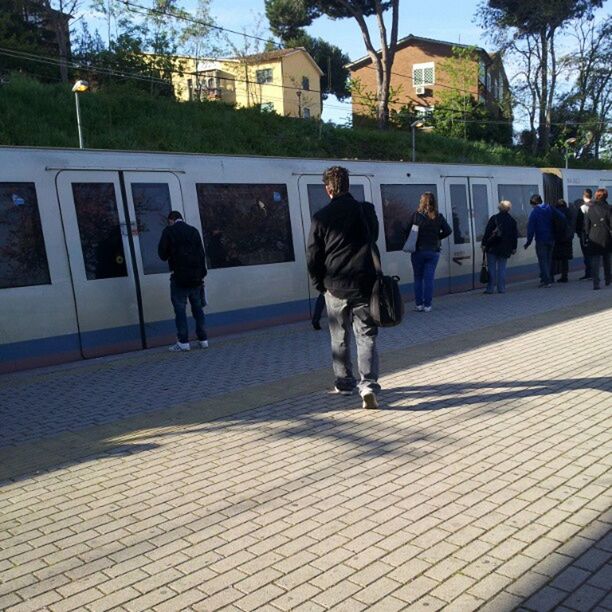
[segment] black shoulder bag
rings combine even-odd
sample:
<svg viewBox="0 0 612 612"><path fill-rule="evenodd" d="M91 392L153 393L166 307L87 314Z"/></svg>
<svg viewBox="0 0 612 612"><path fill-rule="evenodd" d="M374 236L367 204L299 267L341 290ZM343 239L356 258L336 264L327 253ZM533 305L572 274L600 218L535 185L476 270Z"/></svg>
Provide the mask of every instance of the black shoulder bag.
<svg viewBox="0 0 612 612"><path fill-rule="evenodd" d="M400 278L397 276L387 276L383 275L380 258L373 241L370 230L363 208L363 204L359 205L362 222L366 231L366 235L370 248L373 262L376 273L376 279L373 287L369 305L370 313L376 325L380 327L392 327L401 324L404 311L404 306L399 287L399 282Z"/></svg>

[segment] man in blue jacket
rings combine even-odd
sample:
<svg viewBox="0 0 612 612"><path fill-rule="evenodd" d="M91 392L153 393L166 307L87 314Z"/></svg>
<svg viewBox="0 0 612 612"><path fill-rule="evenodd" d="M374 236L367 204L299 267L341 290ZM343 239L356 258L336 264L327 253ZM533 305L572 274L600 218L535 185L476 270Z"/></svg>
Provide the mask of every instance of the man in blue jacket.
<svg viewBox="0 0 612 612"><path fill-rule="evenodd" d="M527 235L527 241L523 247L527 250L535 236L536 248L536 253L538 260L540 271L540 282L539 287L550 288L553 282L552 273L552 257L555 238L554 239L553 216L561 214L552 208L549 204L543 203L541 196L535 193L530 199L530 203L532 207L528 222Z"/></svg>

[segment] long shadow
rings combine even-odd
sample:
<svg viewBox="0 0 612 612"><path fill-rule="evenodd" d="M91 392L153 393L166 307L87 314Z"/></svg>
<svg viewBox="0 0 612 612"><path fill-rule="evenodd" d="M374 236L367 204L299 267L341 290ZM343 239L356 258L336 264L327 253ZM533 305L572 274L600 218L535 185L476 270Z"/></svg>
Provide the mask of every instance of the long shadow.
<svg viewBox="0 0 612 612"><path fill-rule="evenodd" d="M64 447L62 454L39 452L40 460L36 463L25 462L23 467L15 466L11 473L0 471L0 477L11 482L34 471L59 469L100 456L108 456L119 444L127 453L125 437L143 429L147 430L147 441L164 439L166 432L150 433L156 429L172 427L171 435L176 435L176 428L191 428L229 416L227 412L206 414L207 402L219 403L219 394L193 403L192 410L174 406L170 395L167 409L148 411L146 398L149 391L144 380L141 389L143 399L141 412L128 418L99 423L92 427L70 428L78 438L81 432L87 436L87 448L79 448L77 443L69 453ZM610 378L577 378L551 381L506 381L490 383L468 383L420 387L403 387L386 390L382 397L392 404L394 396L400 405L392 408L411 410L433 410L455 406L541 395L553 395L568 389L610 389ZM560 309L519 319L508 320L472 331L464 332L436 340L389 351L382 355L384 376L439 359L445 358L568 321L568 310ZM246 387L252 396L261 395L261 402L248 405L248 410L267 407L280 401L285 402L311 394L313 398L312 408L299 416L303 417L310 412L322 414L339 406L332 397L322 397L319 389L332 379L328 351L321 362L321 369L301 374L301 384L293 388L296 377L290 377L277 383L276 387L268 383ZM599 300L572 306L572 320L578 325L579 318L609 309L608 304ZM401 402L436 392L445 394L445 399L422 401L402 409ZM461 395L465 390L484 389L491 386L509 388L504 393ZM54 438L33 441L24 445L32 453L52 445ZM241 412L242 408L236 407L231 419L238 422L247 418L248 413ZM0 462L14 450L18 447L0 449ZM201 380L193 380L194 389L200 389L203 385ZM113 370L99 375L117 376L117 371ZM133 452L141 452L151 449L146 446L139 449L134 447ZM367 440L363 438L354 444L367 445ZM407 329L397 328L399 333L410 332L406 322ZM449 393L457 393L456 397L448 397ZM276 393L269 393L272 386Z"/></svg>

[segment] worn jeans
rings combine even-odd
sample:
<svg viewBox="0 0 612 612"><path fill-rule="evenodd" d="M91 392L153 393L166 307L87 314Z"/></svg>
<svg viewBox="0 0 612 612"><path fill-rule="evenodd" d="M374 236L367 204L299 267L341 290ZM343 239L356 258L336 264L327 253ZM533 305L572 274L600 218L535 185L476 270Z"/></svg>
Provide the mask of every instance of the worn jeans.
<svg viewBox="0 0 612 612"><path fill-rule="evenodd" d="M339 390L350 391L354 389L356 385L351 359L349 329L352 324L357 347L358 368L360 379L357 384L360 394L369 391L377 392L381 389L378 383L379 369L378 355L376 345L378 330L370 314L368 300L346 299L335 297L329 291L324 294L330 331L332 352L333 368L336 380L335 385Z"/></svg>
<svg viewBox="0 0 612 612"><path fill-rule="evenodd" d="M196 331L197 339L201 341L207 340L207 336L205 328L205 317L203 309L204 303L204 289L203 284L193 288L183 287L177 284L174 279L171 279L171 299L175 314L175 319L177 331L177 338L180 343L187 343L189 334L186 310L187 300L190 304L192 313L196 323Z"/></svg>
<svg viewBox="0 0 612 612"><path fill-rule="evenodd" d="M612 275L611 264L612 254L608 253L601 255L591 255L591 270L593 281L593 287L600 287L600 270L601 264L603 261L604 278L606 286L610 284L612 280Z"/></svg>
<svg viewBox="0 0 612 612"><path fill-rule="evenodd" d="M552 266L552 256L554 244L553 242L536 242L536 253L538 260L540 271L540 283L546 285L551 284L553 279L551 274Z"/></svg>
<svg viewBox="0 0 612 612"><path fill-rule="evenodd" d="M509 258L498 256L492 253L487 253L488 272L489 276L487 287L487 292L493 293L496 286L499 293L505 293L506 287L506 265Z"/></svg>
<svg viewBox="0 0 612 612"><path fill-rule="evenodd" d="M432 303L434 284L435 271L440 256L440 252L430 251L415 251L411 256L414 278L414 288L415 302L417 306L421 306L430 307Z"/></svg>

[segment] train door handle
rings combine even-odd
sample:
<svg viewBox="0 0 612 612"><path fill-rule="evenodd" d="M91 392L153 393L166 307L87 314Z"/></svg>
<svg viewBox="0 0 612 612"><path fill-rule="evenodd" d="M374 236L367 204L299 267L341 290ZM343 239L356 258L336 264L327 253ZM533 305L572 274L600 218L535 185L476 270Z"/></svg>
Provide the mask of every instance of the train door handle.
<svg viewBox="0 0 612 612"><path fill-rule="evenodd" d="M452 258L454 262L458 264L458 265L462 265L462 260L469 259L472 257L468 255L464 256L457 256Z"/></svg>

